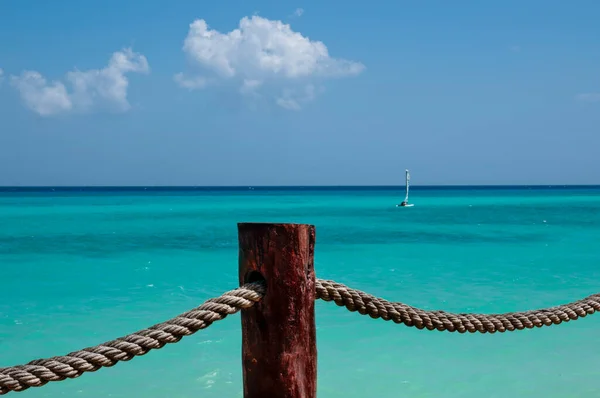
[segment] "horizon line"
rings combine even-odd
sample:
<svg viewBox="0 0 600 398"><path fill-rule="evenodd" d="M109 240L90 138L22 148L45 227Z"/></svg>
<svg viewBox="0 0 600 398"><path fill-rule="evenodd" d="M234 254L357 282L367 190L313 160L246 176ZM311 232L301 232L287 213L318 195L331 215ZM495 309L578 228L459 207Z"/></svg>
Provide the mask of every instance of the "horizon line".
<svg viewBox="0 0 600 398"><path fill-rule="evenodd" d="M0 185L0 190L13 189L118 189L124 189L128 188L143 189L165 188L170 189L178 188L193 189L262 189L266 188L270 189L277 188L392 188L405 187L404 183L395 185ZM573 188L578 187L587 188L600 187L600 184L414 184L410 188L474 188L478 187L485 188L549 188L568 187Z"/></svg>

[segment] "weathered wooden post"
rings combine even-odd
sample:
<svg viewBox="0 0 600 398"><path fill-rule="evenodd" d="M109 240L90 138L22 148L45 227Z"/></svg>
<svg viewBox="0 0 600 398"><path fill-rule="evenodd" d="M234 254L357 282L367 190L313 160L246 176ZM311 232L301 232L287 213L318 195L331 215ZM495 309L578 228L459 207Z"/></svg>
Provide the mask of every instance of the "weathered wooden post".
<svg viewBox="0 0 600 398"><path fill-rule="evenodd" d="M265 297L256 305L242 312L242 349L244 398L316 398L317 361L315 320L314 315L315 287L314 258L315 226L299 224L279 224L239 223L238 227L239 249L239 279L241 284L265 278L267 288Z"/></svg>

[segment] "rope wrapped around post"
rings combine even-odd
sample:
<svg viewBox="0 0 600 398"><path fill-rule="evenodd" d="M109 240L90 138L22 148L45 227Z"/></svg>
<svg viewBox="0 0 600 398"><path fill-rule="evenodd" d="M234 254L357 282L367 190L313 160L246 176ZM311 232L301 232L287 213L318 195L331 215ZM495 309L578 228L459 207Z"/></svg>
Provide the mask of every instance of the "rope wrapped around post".
<svg viewBox="0 0 600 398"><path fill-rule="evenodd" d="M144 355L153 349L158 349L169 343L174 343L180 341L182 337L191 335L202 329L206 328L216 321L224 319L228 315L236 313L241 309L249 308L264 297L266 286L262 283L248 283L237 289L226 292L217 298L209 299L198 307L169 320L123 337L92 347L76 351L63 356L34 360L25 365L0 368L0 396L12 391L20 392L29 388L42 386L51 381L60 381L69 378L76 378L86 372L93 372L103 367L110 367L121 361L127 361L137 356Z"/></svg>
<svg viewBox="0 0 600 398"><path fill-rule="evenodd" d="M463 333L468 332L492 333L528 329L538 327L555 325L572 320L576 320L600 311L600 294L595 294L571 303L545 309L499 314L458 314L441 311L427 311L401 303L388 301L333 281L317 279L316 284L317 298L327 301L333 301L339 306L343 306L352 312L356 311L363 315L367 315L375 319L379 318L419 329L423 329Z"/></svg>

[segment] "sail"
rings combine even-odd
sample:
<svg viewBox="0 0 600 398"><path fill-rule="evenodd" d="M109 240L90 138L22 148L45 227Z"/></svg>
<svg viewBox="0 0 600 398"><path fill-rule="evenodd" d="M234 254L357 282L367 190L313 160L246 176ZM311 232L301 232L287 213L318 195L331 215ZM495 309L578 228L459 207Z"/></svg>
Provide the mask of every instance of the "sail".
<svg viewBox="0 0 600 398"><path fill-rule="evenodd" d="M409 191L409 187L410 175L408 170L406 170L406 193L405 197L404 202L408 203Z"/></svg>

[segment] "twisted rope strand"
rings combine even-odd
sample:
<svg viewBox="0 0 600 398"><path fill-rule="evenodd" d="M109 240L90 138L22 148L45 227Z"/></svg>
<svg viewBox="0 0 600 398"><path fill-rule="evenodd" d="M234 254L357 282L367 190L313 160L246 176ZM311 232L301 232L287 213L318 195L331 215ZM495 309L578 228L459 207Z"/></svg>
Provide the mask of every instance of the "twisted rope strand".
<svg viewBox="0 0 600 398"><path fill-rule="evenodd" d="M356 311L363 315L367 315L375 319L380 318L420 329L465 333L470 332L490 333L512 331L552 325L579 319L592 314L600 310L600 294L595 294L571 303L545 309L499 314L458 314L441 311L428 311L420 309L401 303L388 301L333 281L318 279L316 283L317 298L326 301L333 301L339 306L343 306L352 312Z"/></svg>
<svg viewBox="0 0 600 398"><path fill-rule="evenodd" d="M23 391L29 388L42 386L51 381L59 381L80 376L85 372L92 372L104 367L114 366L117 362L130 360L136 356L144 355L153 349L162 348L165 344L178 342L182 337L190 335L209 326L214 322L223 319L228 315L236 313L241 309L249 308L264 297L265 291L265 283L257 282L247 284L237 289L229 291L216 298L210 299L198 307L167 321L94 347L85 348L66 355L45 359L39 359L32 361L25 365L0 368L0 396L12 391Z"/></svg>
<svg viewBox="0 0 600 398"><path fill-rule="evenodd" d="M129 335L96 346L83 349L63 356L34 360L25 365L0 368L0 396L12 391L23 391L29 388L42 386L51 381L60 381L69 378L75 378L86 372L92 372L104 367L110 367L121 361L127 361L136 356L144 355L151 350L162 348L165 344L178 342L182 337L190 335L229 315L252 306L264 297L266 290L265 282L254 282L225 293L217 298L210 299L198 307L167 321ZM316 279L316 297L325 301L333 301L338 305L375 319L380 318L420 329L456 332L462 333L469 332L492 333L528 329L562 323L581 318L600 310L600 294L596 294L575 302L545 309L501 314L457 314L440 311L427 311L401 303L388 301L333 281Z"/></svg>

